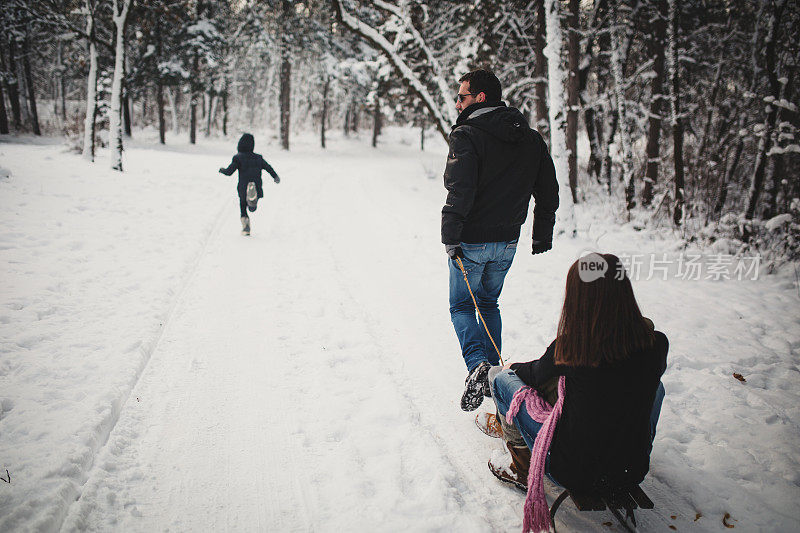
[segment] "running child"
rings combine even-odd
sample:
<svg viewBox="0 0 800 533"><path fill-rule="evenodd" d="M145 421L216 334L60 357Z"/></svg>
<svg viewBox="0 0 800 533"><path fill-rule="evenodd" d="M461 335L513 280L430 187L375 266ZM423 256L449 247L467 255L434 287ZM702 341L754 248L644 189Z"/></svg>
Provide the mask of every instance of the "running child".
<svg viewBox="0 0 800 533"><path fill-rule="evenodd" d="M254 136L246 132L239 140L237 149L238 153L233 156L231 164L226 168L220 168L219 172L229 176L235 171L239 170L239 178L237 189L240 202L240 218L242 225L242 235L250 235L250 222L248 211L252 212L256 210L258 198L262 198L263 194L261 174L262 169L267 171L272 177L276 184L280 182L280 178L274 170L264 159L260 154L254 153Z"/></svg>

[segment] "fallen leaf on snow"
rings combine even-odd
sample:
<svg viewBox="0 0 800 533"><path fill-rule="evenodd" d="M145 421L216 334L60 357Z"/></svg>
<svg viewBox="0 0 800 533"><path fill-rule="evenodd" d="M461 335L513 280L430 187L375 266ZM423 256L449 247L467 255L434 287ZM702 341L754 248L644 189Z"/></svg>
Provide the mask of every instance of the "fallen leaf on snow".
<svg viewBox="0 0 800 533"><path fill-rule="evenodd" d="M695 517L694 520L695 521L699 520L703 515L699 512L697 512Z"/></svg>
<svg viewBox="0 0 800 533"><path fill-rule="evenodd" d="M747 382L746 381L746 380L741 374L737 373L733 373L733 377L743 383Z"/></svg>
<svg viewBox="0 0 800 533"><path fill-rule="evenodd" d="M732 528L736 527L732 524L728 524L727 520L732 518L731 517L730 513L725 513L725 514L722 520L723 525L727 528ZM735 519L732 520L736 521Z"/></svg>

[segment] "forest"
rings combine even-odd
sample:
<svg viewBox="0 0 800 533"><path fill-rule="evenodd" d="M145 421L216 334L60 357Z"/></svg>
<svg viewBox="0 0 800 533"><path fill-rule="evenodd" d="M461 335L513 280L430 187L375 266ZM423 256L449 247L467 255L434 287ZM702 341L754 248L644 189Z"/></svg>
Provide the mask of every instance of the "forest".
<svg viewBox="0 0 800 533"><path fill-rule="evenodd" d="M520 109L548 141L561 187L560 232L573 234L580 225L571 214L575 204L592 203L623 222L666 231L724 254L760 253L772 268L800 258L800 151L797 81L800 64L800 5L788 0L306 0L2 0L0 23L0 134L61 136L86 159L94 160L99 148L109 148L111 169L124 171L124 144L140 129L153 128L162 144L181 137L194 144L200 136L225 136L254 128L271 131L282 148L290 151L295 133L316 131L323 149L332 130L362 137L376 147L386 124L419 128L421 151L428 135L447 136L457 116L453 101L461 74L475 68L490 68L502 80L504 101Z"/></svg>

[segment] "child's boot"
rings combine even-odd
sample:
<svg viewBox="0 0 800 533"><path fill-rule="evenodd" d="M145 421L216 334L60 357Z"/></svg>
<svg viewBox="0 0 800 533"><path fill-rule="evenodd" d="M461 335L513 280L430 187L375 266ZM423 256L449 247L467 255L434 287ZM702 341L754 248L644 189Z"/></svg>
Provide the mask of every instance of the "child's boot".
<svg viewBox="0 0 800 533"><path fill-rule="evenodd" d="M250 221L249 217L244 216L246 217L241 217L242 229L242 234L245 235L250 235Z"/></svg>
<svg viewBox="0 0 800 533"><path fill-rule="evenodd" d="M247 187L246 196L246 200L249 212L253 212L257 209L258 193L255 182L249 182Z"/></svg>

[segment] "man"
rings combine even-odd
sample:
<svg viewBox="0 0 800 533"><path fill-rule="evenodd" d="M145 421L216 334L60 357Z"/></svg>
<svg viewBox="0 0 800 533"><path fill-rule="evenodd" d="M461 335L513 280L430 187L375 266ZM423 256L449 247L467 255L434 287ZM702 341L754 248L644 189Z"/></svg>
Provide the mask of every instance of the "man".
<svg viewBox="0 0 800 533"><path fill-rule="evenodd" d="M558 190L553 163L544 140L538 132L531 129L520 111L502 103L500 82L492 72L483 69L470 72L461 78L456 103L459 116L450 134L449 151L444 180L448 195L442 211L442 241L449 256L450 314L468 371L461 407L465 411L475 410L490 394L487 375L491 365L499 365L501 322L497 301L515 253L521 226L526 219L531 195L535 199L532 254L542 253L551 249L553 228L558 201ZM460 258L479 309L491 335L491 341L476 315L475 308L459 264Z"/></svg>

